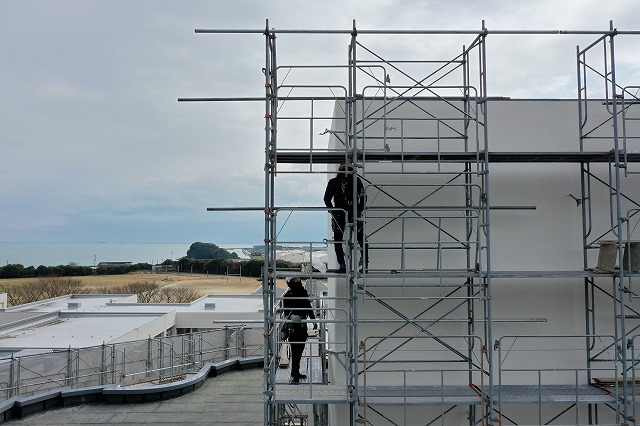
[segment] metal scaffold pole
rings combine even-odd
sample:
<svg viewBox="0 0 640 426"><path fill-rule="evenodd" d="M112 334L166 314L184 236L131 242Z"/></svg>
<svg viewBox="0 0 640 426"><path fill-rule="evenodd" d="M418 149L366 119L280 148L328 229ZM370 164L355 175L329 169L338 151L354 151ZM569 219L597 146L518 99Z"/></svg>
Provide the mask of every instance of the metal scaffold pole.
<svg viewBox="0 0 640 426"><path fill-rule="evenodd" d="M613 233L617 236L618 254L619 276L617 282L618 303L616 316L619 318L616 339L619 343L620 371L622 383L622 394L624 398L622 405L621 420L617 421L625 422L632 419L628 416L629 408L629 385L628 380L629 367L627 357L627 346L628 338L626 330L626 298L624 260L625 235L623 234L624 224L624 214L622 210L623 201L622 197L621 172L621 155L619 139L619 128L618 93L616 79L615 48L615 41L616 32L611 20L610 25L611 33L607 36L609 48L609 57L605 59L605 67L608 61L608 71L605 70L607 93L610 93L607 99L611 99L612 133L614 160L614 182L616 227Z"/></svg>
<svg viewBox="0 0 640 426"><path fill-rule="evenodd" d="M483 138L484 142L483 148L485 152L482 173L483 188L484 194L480 197L483 213L483 224L485 239L485 271L486 277L484 289L485 307L485 343L486 347L483 351L487 357L488 401L486 412L481 415L486 416L487 424L492 425L499 420L494 417L494 403L493 351L491 347L493 342L492 299L491 248L490 205L490 191L489 156L485 154L489 151L488 129L489 127L488 112L486 46L486 27L483 19L482 24L483 32L480 36L479 52L480 78L480 104L484 114Z"/></svg>
<svg viewBox="0 0 640 426"><path fill-rule="evenodd" d="M347 234L348 250L347 267L349 282L347 295L349 310L349 316L347 326L351 338L349 340L350 344L349 351L351 360L348 373L350 378L351 393L350 400L350 417L352 426L360 422L358 402L359 398L358 381L358 355L359 351L357 317L358 319L356 291L359 280L357 268L358 250L356 241L358 214L357 210L359 194L357 192L358 166L357 161L358 139L357 134L358 130L357 125L358 121L356 96L357 92L357 35L356 22L354 19L349 48L349 98L348 105L349 117L348 142L346 147L349 160L353 173L350 175L352 188L352 210L347 216L353 217L353 222L348 223L349 230Z"/></svg>
<svg viewBox="0 0 640 426"><path fill-rule="evenodd" d="M273 363L278 350L276 340L273 335L276 330L273 325L275 317L275 305L274 301L275 289L275 280L272 273L275 261L273 244L274 214L273 159L276 143L275 115L277 111L277 105L272 88L272 84L275 79L275 69L273 61L275 57L275 37L270 32L267 18L264 34L265 38L265 114L264 118L265 124L265 162L264 171L265 175L264 204L265 223L264 240L264 261L262 277L263 296L265 312L264 321L264 363L265 408L264 421L265 426L272 424L277 418L277 409L273 401L275 397L274 370L278 366Z"/></svg>

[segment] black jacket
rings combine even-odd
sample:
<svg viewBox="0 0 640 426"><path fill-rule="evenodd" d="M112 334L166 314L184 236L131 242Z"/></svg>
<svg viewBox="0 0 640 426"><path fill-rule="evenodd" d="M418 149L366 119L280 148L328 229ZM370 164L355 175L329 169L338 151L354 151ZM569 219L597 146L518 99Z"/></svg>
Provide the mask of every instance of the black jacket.
<svg viewBox="0 0 640 426"><path fill-rule="evenodd" d="M308 293L301 283L294 283L289 284L289 288L283 296L282 304L284 316L288 318L292 315L298 315L303 320L308 318L311 319L315 319L315 315L310 302Z"/></svg>
<svg viewBox="0 0 640 426"><path fill-rule="evenodd" d="M343 173L339 173L336 177L330 179L327 185L324 196L324 202L327 208L339 208L347 211L349 219L353 219L353 176ZM357 176L357 216L360 216L365 206L364 188L361 179Z"/></svg>
<svg viewBox="0 0 640 426"><path fill-rule="evenodd" d="M293 314L299 316L301 320L310 319L315 319L315 315L308 297L308 293L301 283L289 283L289 290L283 296L282 305L285 318L290 319ZM291 342L304 342L307 338L307 323L290 323L290 333L287 338Z"/></svg>

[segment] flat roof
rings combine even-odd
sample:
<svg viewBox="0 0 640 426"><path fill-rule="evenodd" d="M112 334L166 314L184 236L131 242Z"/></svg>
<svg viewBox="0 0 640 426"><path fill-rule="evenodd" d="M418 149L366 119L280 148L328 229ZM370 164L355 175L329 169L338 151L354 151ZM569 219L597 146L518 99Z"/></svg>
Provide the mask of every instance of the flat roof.
<svg viewBox="0 0 640 426"><path fill-rule="evenodd" d="M217 323L236 322L234 323L251 322L263 319L263 297L260 293L248 295L212 295L204 296L190 303L174 303L158 304L134 303L135 295L69 295L13 307L0 311L0 353L26 349L58 349L90 347L117 341L134 340L148 337L145 333L156 335L172 327L205 328L214 328Z"/></svg>
<svg viewBox="0 0 640 426"><path fill-rule="evenodd" d="M205 310L205 305L215 303L215 311L220 312L262 312L263 294L248 294L231 295L210 295L204 296L190 303L142 303L132 302L134 295L69 295L9 308L0 313L0 325L10 320L9 314L15 318L34 316L39 313L52 312L106 313L113 314L146 313L191 312Z"/></svg>
<svg viewBox="0 0 640 426"><path fill-rule="evenodd" d="M95 346L110 342L122 336L159 318L161 316L153 315L80 315L76 316L60 316L44 323L23 327L17 330L8 330L0 335L0 350L34 348L65 349L70 347L77 348Z"/></svg>
<svg viewBox="0 0 640 426"><path fill-rule="evenodd" d="M74 311L87 312L96 312L102 310L111 303L124 300L134 300L135 295L122 295L113 294L109 295L67 295L16 306L5 309L0 315L0 317L8 313L25 312L36 312L40 313L49 312L64 311L69 310L69 303L78 304L77 308L73 308Z"/></svg>
<svg viewBox="0 0 640 426"><path fill-rule="evenodd" d="M0 327L9 324L17 322L36 318L41 316L43 314L40 312L32 312L26 311L28 312L6 312L0 313Z"/></svg>

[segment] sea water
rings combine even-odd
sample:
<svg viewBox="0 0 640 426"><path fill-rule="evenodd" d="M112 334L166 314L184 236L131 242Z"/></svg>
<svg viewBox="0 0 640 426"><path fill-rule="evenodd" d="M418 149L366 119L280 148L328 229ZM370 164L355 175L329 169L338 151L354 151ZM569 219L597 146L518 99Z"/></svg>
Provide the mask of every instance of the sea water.
<svg viewBox="0 0 640 426"><path fill-rule="evenodd" d="M0 242L0 265L13 264L21 264L26 267L31 266L36 267L40 265L49 266L67 265L73 263L83 266L94 266L101 262L119 262L148 263L152 264L161 263L167 259L177 260L186 255L191 243L136 244L128 243L36 243ZM241 257L245 257L242 252L241 248L251 248L253 244L216 244L220 247L236 253Z"/></svg>

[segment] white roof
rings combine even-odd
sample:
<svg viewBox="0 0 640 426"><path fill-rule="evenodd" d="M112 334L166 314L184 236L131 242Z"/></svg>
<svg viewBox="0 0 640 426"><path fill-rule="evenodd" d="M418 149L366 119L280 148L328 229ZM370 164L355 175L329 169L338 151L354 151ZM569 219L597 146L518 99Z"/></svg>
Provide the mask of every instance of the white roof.
<svg viewBox="0 0 640 426"><path fill-rule="evenodd" d="M204 296L190 303L136 303L135 295L69 295L10 308L3 311L8 314L20 312L24 315L36 313L57 312L70 313L68 312L88 313L119 314L144 313L148 314L155 313L159 314L171 312L192 312L205 310L205 305L214 303L216 312L262 312L262 305L263 299L261 294L254 293L250 295L210 295ZM0 325L2 322L2 316L0 312Z"/></svg>
<svg viewBox="0 0 640 426"><path fill-rule="evenodd" d="M154 336L174 326L179 327L210 328L226 321L241 322L245 321L254 322L263 318L263 301L262 294L250 295L207 295L191 303L156 304L135 303L136 299L135 295L69 295L14 307L0 311L0 352L23 349L47 348L52 349L80 348L118 341L136 340Z"/></svg>
<svg viewBox="0 0 640 426"><path fill-rule="evenodd" d="M158 319L158 316L139 316L133 315L125 316L80 315L71 317L61 316L51 321L31 326L23 327L17 330L9 330L0 334L0 350L34 348L65 349L70 347L77 348L101 345L103 343L109 343L133 330Z"/></svg>

